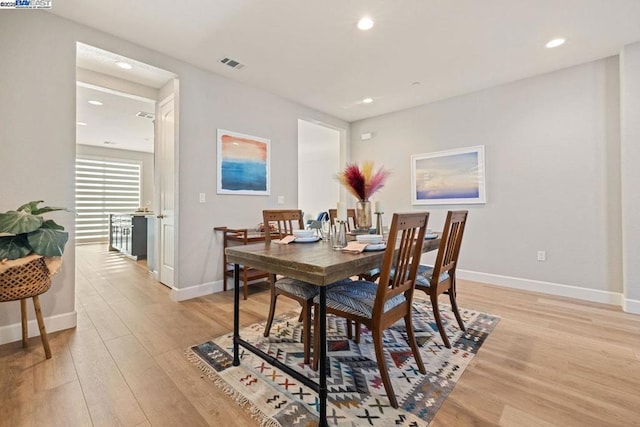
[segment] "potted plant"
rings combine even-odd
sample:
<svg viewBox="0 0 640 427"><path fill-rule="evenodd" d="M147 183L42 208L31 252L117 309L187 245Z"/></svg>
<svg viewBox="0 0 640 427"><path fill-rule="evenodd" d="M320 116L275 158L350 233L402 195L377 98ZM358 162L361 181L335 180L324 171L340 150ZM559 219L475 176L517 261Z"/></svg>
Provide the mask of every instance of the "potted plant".
<svg viewBox="0 0 640 427"><path fill-rule="evenodd" d="M23 346L26 347L28 338L27 329L26 298L32 298L46 358L52 358L38 296L48 290L51 285L51 277L60 268L65 245L68 240L68 234L63 227L49 219L45 220L42 215L49 212L68 209L53 207L37 207L43 201L33 201L19 207L17 210L0 213L0 302L20 300Z"/></svg>
<svg viewBox="0 0 640 427"><path fill-rule="evenodd" d="M24 257L33 253L46 257L62 256L65 244L68 240L68 232L54 221L50 219L45 220L41 215L49 212L62 210L67 211L69 209L48 206L38 207L44 201L33 201L19 207L17 210L0 213L0 260L7 259L12 260Z"/></svg>

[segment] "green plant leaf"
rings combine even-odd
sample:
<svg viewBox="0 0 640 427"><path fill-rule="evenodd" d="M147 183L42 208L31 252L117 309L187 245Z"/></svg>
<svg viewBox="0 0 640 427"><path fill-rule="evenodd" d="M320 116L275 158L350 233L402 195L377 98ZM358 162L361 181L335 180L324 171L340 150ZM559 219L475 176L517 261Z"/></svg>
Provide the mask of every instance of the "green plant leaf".
<svg viewBox="0 0 640 427"><path fill-rule="evenodd" d="M43 218L33 215L24 210L21 211L9 211L5 213L0 213L0 232L15 234L28 233L37 230L43 224Z"/></svg>
<svg viewBox="0 0 640 427"><path fill-rule="evenodd" d="M42 200L38 201L32 201L23 205L16 209L18 211L24 211L29 213L33 213L33 211L38 209L37 206L39 203L43 203L45 201Z"/></svg>
<svg viewBox="0 0 640 427"><path fill-rule="evenodd" d="M47 229L64 230L64 227L58 224L53 220L47 220L45 221L44 221L41 227L42 228Z"/></svg>
<svg viewBox="0 0 640 427"><path fill-rule="evenodd" d="M65 245L68 239L68 232L47 228L42 228L26 236L29 244L35 253L41 255L50 257L55 256L61 256L63 253Z"/></svg>
<svg viewBox="0 0 640 427"><path fill-rule="evenodd" d="M53 207L47 206L40 208L37 205L44 202L41 200L39 201L32 201L19 207L16 211L22 211L27 212L33 215L41 215L45 213L56 211L62 211L73 212L67 208L57 207Z"/></svg>
<svg viewBox="0 0 640 427"><path fill-rule="evenodd" d="M0 237L0 259L17 259L25 256L32 252L32 250L25 235L21 233L21 235L12 236Z"/></svg>

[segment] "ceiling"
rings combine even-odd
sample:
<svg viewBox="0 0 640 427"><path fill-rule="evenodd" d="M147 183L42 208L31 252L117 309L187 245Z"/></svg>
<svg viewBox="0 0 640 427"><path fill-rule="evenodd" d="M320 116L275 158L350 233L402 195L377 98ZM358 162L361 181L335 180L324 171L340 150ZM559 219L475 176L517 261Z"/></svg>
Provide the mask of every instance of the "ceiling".
<svg viewBox="0 0 640 427"><path fill-rule="evenodd" d="M152 153L154 149L154 137L153 118L156 94L147 98L104 88L100 85L104 75L134 83L146 93L154 93L176 76L174 74L124 56L77 42L76 66L100 74L81 73L85 78L77 84L76 114L77 118L76 141L79 144ZM119 60L128 63L134 68L125 70L115 65ZM101 106L89 104L90 100L102 102ZM147 113L140 117L139 113Z"/></svg>
<svg viewBox="0 0 640 427"><path fill-rule="evenodd" d="M112 0L108 1L66 0L53 3L52 12L227 77L270 92L348 121L353 121L411 107L617 54L624 45L640 40L640 0L347 0L221 0L180 4L172 0ZM365 14L376 22L371 30L363 32L356 28L356 23ZM545 42L557 37L567 38L566 45L553 49L545 49ZM219 62L224 56L238 61L245 66L239 71ZM370 105L361 102L366 96L375 99Z"/></svg>

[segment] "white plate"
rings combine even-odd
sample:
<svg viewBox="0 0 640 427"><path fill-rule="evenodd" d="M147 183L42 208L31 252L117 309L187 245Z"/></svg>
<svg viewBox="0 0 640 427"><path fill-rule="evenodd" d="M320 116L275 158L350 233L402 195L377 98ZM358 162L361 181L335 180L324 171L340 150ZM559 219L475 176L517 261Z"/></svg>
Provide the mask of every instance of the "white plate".
<svg viewBox="0 0 640 427"><path fill-rule="evenodd" d="M430 234L425 234L425 239L434 239L438 237L438 234L436 233L432 233Z"/></svg>
<svg viewBox="0 0 640 427"><path fill-rule="evenodd" d="M381 243L377 244L368 244L364 249L364 251L378 251L385 250L386 248L386 243Z"/></svg>
<svg viewBox="0 0 640 427"><path fill-rule="evenodd" d="M356 240L360 243L380 244L382 242L383 236L381 235L369 235L365 234L363 235L356 235Z"/></svg>
<svg viewBox="0 0 640 427"><path fill-rule="evenodd" d="M294 241L298 243L303 243L316 242L320 240L320 238L316 236L311 236L313 237L296 237Z"/></svg>
<svg viewBox="0 0 640 427"><path fill-rule="evenodd" d="M293 230L293 235L297 238L307 238L316 237L314 231L312 230Z"/></svg>

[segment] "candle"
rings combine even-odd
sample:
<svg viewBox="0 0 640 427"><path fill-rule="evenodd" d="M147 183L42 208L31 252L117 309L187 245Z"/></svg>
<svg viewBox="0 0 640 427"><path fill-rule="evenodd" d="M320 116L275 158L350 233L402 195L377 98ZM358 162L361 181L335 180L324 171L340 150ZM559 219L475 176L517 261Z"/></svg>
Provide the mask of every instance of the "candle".
<svg viewBox="0 0 640 427"><path fill-rule="evenodd" d="M343 202L338 202L337 205L337 220L340 221L346 221L347 219L347 211L346 206Z"/></svg>
<svg viewBox="0 0 640 427"><path fill-rule="evenodd" d="M375 201L374 206L374 212L377 213L382 213L382 206L380 201Z"/></svg>

